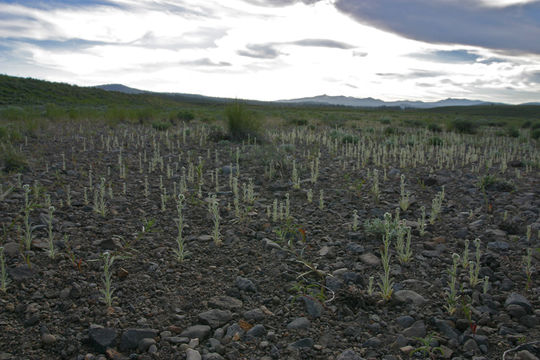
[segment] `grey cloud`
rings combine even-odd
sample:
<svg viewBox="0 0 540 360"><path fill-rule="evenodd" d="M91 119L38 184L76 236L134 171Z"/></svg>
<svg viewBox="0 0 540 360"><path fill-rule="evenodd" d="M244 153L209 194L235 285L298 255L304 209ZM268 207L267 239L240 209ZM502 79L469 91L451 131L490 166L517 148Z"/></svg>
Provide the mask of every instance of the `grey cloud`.
<svg viewBox="0 0 540 360"><path fill-rule="evenodd" d="M358 57L365 57L369 54L367 52L359 51L353 51L353 56Z"/></svg>
<svg viewBox="0 0 540 360"><path fill-rule="evenodd" d="M161 48L170 49L193 48L215 48L216 46L215 42L219 39L226 35L227 30L220 28L212 28L204 27L192 32L185 33L180 36L172 37L158 36L151 31L148 32L138 39L126 44L148 48Z"/></svg>
<svg viewBox="0 0 540 360"><path fill-rule="evenodd" d="M459 49L461 50L450 50L448 51L444 50L428 51L430 52L410 54L410 56L418 59L422 59L436 62L451 63L473 63L477 61L480 57L480 56L470 52L467 50Z"/></svg>
<svg viewBox="0 0 540 360"><path fill-rule="evenodd" d="M219 62L215 62L211 60L208 58L200 58L202 59L198 59L190 61L184 61L180 63L183 65L194 66L215 67L224 67L231 66L232 64L228 62L221 61Z"/></svg>
<svg viewBox="0 0 540 360"><path fill-rule="evenodd" d="M535 84L540 84L540 70L538 71L533 71L525 74L525 78L527 82Z"/></svg>
<svg viewBox="0 0 540 360"><path fill-rule="evenodd" d="M303 3L307 5L309 5L314 4L322 0L243 0L246 2L257 6L274 7L287 6L302 2Z"/></svg>
<svg viewBox="0 0 540 360"><path fill-rule="evenodd" d="M421 70L414 70L407 73L378 73L375 75L386 78L406 80L406 79L425 78L429 78L441 76L445 75L447 73L440 72Z"/></svg>
<svg viewBox="0 0 540 360"><path fill-rule="evenodd" d="M240 55L248 57L266 59L273 59L278 57L282 53L275 49L273 44L247 44L247 50L240 50L236 52Z"/></svg>
<svg viewBox="0 0 540 360"><path fill-rule="evenodd" d="M240 50L236 52L240 55L243 56L266 59L273 59L285 53L281 52L276 48L287 45L307 47L319 47L343 49L350 49L355 47L353 45L329 39L303 39L289 42L276 42L261 44L249 44L246 46L247 50Z"/></svg>
<svg viewBox="0 0 540 360"><path fill-rule="evenodd" d="M342 12L350 15L359 22L412 39L433 43L458 44L470 45L521 53L540 53L540 0L524 4L502 7L490 7L484 6L476 0L447 0L443 1L421 0L396 1L391 0L337 0L335 6Z"/></svg>

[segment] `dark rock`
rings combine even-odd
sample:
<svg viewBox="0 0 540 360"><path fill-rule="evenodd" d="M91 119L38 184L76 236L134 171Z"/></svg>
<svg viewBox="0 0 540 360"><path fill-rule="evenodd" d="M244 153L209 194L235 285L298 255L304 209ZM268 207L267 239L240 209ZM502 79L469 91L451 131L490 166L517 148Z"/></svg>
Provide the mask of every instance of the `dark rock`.
<svg viewBox="0 0 540 360"><path fill-rule="evenodd" d="M324 310L322 304L317 300L311 297L306 296L302 296L301 298L304 302L305 307L308 314L314 318L317 318L321 316Z"/></svg>
<svg viewBox="0 0 540 360"><path fill-rule="evenodd" d="M427 300L424 297L417 293L411 290L399 290L394 293L394 296L397 301L404 303L412 303L416 306L420 306L424 304Z"/></svg>
<svg viewBox="0 0 540 360"><path fill-rule="evenodd" d="M239 289L244 291L255 292L257 291L255 286L254 283L250 280L249 279L238 276L236 279L236 285Z"/></svg>
<svg viewBox="0 0 540 360"><path fill-rule="evenodd" d="M186 337L192 339L197 338L201 340L203 340L208 337L211 331L211 327L207 325L195 325L187 328L185 330L180 333L180 337Z"/></svg>
<svg viewBox="0 0 540 360"><path fill-rule="evenodd" d="M287 348L290 350L297 350L303 348L312 348L314 344L314 342L312 338L303 338L293 343L289 344Z"/></svg>
<svg viewBox="0 0 540 360"><path fill-rule="evenodd" d="M7 269L8 273L13 280L17 282L19 282L26 279L32 278L34 274L33 270L31 269L26 265L22 265L14 268L9 268Z"/></svg>
<svg viewBox="0 0 540 360"><path fill-rule="evenodd" d="M349 243L346 248L347 251L353 254L361 254L365 252L365 248L362 246L356 243Z"/></svg>
<svg viewBox="0 0 540 360"><path fill-rule="evenodd" d="M228 310L213 309L199 314L199 320L204 324L210 325L211 328L216 328L221 326L229 322L232 318L232 313Z"/></svg>
<svg viewBox="0 0 540 360"><path fill-rule="evenodd" d="M89 329L89 338L90 344L94 347L97 352L104 353L108 347L113 347L117 337L117 331L112 328L93 327Z"/></svg>
<svg viewBox="0 0 540 360"><path fill-rule="evenodd" d="M265 316L265 315L262 310L258 309L252 309L254 310L250 310L243 313L243 317L245 320L249 320L260 321L264 320Z"/></svg>
<svg viewBox="0 0 540 360"><path fill-rule="evenodd" d="M347 349L339 355L338 356L336 359L337 360L363 360L363 359L360 355L356 354L353 350L349 349Z"/></svg>
<svg viewBox="0 0 540 360"><path fill-rule="evenodd" d="M258 324L254 326L246 332L246 338L254 338L261 337L265 335L266 335L266 331L265 327L261 324Z"/></svg>
<svg viewBox="0 0 540 360"><path fill-rule="evenodd" d="M402 328L406 328L411 326L415 321L413 317L406 315L402 316L401 316L396 319L396 324L397 322Z"/></svg>
<svg viewBox="0 0 540 360"><path fill-rule="evenodd" d="M495 242L490 242L487 244L487 248L491 250L495 250L502 251L508 250L510 247L510 246L507 242L503 241L493 241Z"/></svg>
<svg viewBox="0 0 540 360"><path fill-rule="evenodd" d="M142 328L141 329L137 328L131 328L133 329L128 329L124 331L120 339L119 347L120 351L124 351L138 348L139 343L142 339L149 338L155 338L158 334L157 330Z"/></svg>
<svg viewBox="0 0 540 360"><path fill-rule="evenodd" d="M415 322L411 326L402 331L402 335L408 338L422 338L426 336L426 328L424 322L425 321L419 320Z"/></svg>
<svg viewBox="0 0 540 360"><path fill-rule="evenodd" d="M523 307L529 314L533 312L533 309L529 301L523 296L517 293L511 293L507 298L504 305L506 309L509 305L518 305Z"/></svg>
<svg viewBox="0 0 540 360"><path fill-rule="evenodd" d="M300 329L302 330L306 330L311 326L311 322L305 317L299 317L301 318L297 318L291 322L287 325L287 329L292 330Z"/></svg>
<svg viewBox="0 0 540 360"><path fill-rule="evenodd" d="M375 337L371 337L373 338L370 338L362 344L363 347L374 348L378 348L380 345L381 347L382 342L379 338Z"/></svg>
<svg viewBox="0 0 540 360"><path fill-rule="evenodd" d="M212 306L223 309L233 310L242 308L243 304L244 303L240 300L236 298L228 296L218 296L209 300L209 305Z"/></svg>

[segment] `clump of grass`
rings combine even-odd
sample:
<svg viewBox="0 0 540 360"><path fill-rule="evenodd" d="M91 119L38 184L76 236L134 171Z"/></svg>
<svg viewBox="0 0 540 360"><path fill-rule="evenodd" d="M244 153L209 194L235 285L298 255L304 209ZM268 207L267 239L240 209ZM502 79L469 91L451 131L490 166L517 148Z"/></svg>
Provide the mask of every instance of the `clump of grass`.
<svg viewBox="0 0 540 360"><path fill-rule="evenodd" d="M467 134L472 134L476 133L476 130L478 126L473 121L465 119L459 118L457 118L449 123L448 128L453 131L460 133Z"/></svg>
<svg viewBox="0 0 540 360"><path fill-rule="evenodd" d="M169 122L156 121L152 122L152 128L159 131L165 131L169 129L172 125L170 122Z"/></svg>
<svg viewBox="0 0 540 360"><path fill-rule="evenodd" d="M225 112L228 128L231 138L238 140L244 139L250 136L252 137L257 135L261 125L259 121L250 113L242 103L238 102L234 102L226 107Z"/></svg>
<svg viewBox="0 0 540 360"><path fill-rule="evenodd" d="M13 146L7 144L0 147L0 163L3 164L3 171L8 172L22 171L28 168L28 164L25 156L15 149Z"/></svg>

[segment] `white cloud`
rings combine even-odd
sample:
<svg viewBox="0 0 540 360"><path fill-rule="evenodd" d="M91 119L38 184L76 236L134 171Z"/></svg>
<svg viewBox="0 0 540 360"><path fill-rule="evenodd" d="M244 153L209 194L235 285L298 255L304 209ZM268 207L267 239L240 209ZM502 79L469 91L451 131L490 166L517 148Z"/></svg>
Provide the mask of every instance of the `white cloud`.
<svg viewBox="0 0 540 360"><path fill-rule="evenodd" d="M540 56L509 55L472 46L452 45L436 45L409 39L362 24L338 10L332 1L303 1L283 0L273 6L262 0L230 0L225 3L214 0L185 0L181 1L149 0L116 0L116 6L98 6L34 8L13 4L0 4L0 40L0 65L5 73L22 76L29 76L84 85L94 85L113 82L147 90L206 94L204 95L270 100L317 95L322 93L362 97L372 96L387 100L410 99L436 100L445 97L469 97L495 101L494 95L514 102L531 101L540 90L540 84L522 74L535 74L540 65ZM505 90L510 83L515 90Z"/></svg>

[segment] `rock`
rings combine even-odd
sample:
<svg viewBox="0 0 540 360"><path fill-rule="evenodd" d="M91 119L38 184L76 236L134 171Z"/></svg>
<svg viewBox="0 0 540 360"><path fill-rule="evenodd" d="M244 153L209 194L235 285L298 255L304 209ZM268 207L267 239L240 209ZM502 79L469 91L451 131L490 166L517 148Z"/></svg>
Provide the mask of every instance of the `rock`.
<svg viewBox="0 0 540 360"><path fill-rule="evenodd" d="M117 334L116 330L111 328L91 327L89 330L89 337L90 343L99 353L104 353L108 347L113 347L116 340Z"/></svg>
<svg viewBox="0 0 540 360"><path fill-rule="evenodd" d="M331 290L335 292L339 290L343 285L343 282L335 276L329 275L326 278L325 285Z"/></svg>
<svg viewBox="0 0 540 360"><path fill-rule="evenodd" d="M222 167L222 171L224 175L228 175L231 174L232 171L233 175L235 174L238 174L238 169L234 166L226 165Z"/></svg>
<svg viewBox="0 0 540 360"><path fill-rule="evenodd" d="M224 360L224 359L220 354L216 353L209 353L205 355L204 354L203 360Z"/></svg>
<svg viewBox="0 0 540 360"><path fill-rule="evenodd" d="M287 325L287 329L292 330L306 330L311 326L311 322L305 317L299 317L301 318L297 318L291 322Z"/></svg>
<svg viewBox="0 0 540 360"><path fill-rule="evenodd" d="M539 358L527 350L520 350L516 355L514 358L514 359L519 360L539 360Z"/></svg>
<svg viewBox="0 0 540 360"><path fill-rule="evenodd" d="M427 300L422 296L419 294L411 290L399 290L394 293L394 298L398 301L404 303L412 303L416 306L420 306L424 304Z"/></svg>
<svg viewBox="0 0 540 360"><path fill-rule="evenodd" d="M292 350L297 350L303 348L312 348L314 344L314 342L312 338L304 338L302 339L301 339L288 345L287 349Z"/></svg>
<svg viewBox="0 0 540 360"><path fill-rule="evenodd" d="M360 254L364 253L365 249L364 247L356 243L352 243L352 242L348 244L346 248L347 251L353 254Z"/></svg>
<svg viewBox="0 0 540 360"><path fill-rule="evenodd" d="M250 310L243 313L243 317L245 320L249 320L260 321L264 320L265 316L264 312L260 309L252 309L254 310Z"/></svg>
<svg viewBox="0 0 540 360"><path fill-rule="evenodd" d="M302 296L301 298L304 302L305 307L308 314L314 318L317 318L321 316L324 310L322 304L318 301L311 297L306 296Z"/></svg>
<svg viewBox="0 0 540 360"><path fill-rule="evenodd" d="M415 322L411 326L402 331L402 335L408 338L422 338L426 336L426 328L424 322L425 321L419 320Z"/></svg>
<svg viewBox="0 0 540 360"><path fill-rule="evenodd" d="M506 309L510 305L518 305L522 307L530 314L534 311L529 301L523 296L517 293L511 293L507 298L504 305Z"/></svg>
<svg viewBox="0 0 540 360"><path fill-rule="evenodd" d="M475 340L471 338L464 342L463 349L466 352L471 352L475 353L480 350L479 349L477 344Z"/></svg>
<svg viewBox="0 0 540 360"><path fill-rule="evenodd" d="M267 249L281 249L280 245L279 245L275 242L269 239L265 238L262 239L262 240L264 248Z"/></svg>
<svg viewBox="0 0 540 360"><path fill-rule="evenodd" d="M42 339L41 339L43 344L46 345L51 345L55 343L56 342L56 338L54 335L46 333L42 335Z"/></svg>
<svg viewBox="0 0 540 360"><path fill-rule="evenodd" d="M7 271L10 276L14 281L19 282L33 277L33 271L26 265L21 265L23 266L18 266L14 268L8 268Z"/></svg>
<svg viewBox="0 0 540 360"><path fill-rule="evenodd" d="M231 311L227 310L212 309L212 310L207 311L199 314L199 319L203 324L207 324L212 328L216 328L222 326L228 322L232 319L232 315Z"/></svg>
<svg viewBox="0 0 540 360"><path fill-rule="evenodd" d="M123 355L114 349L110 348L105 351L105 352L107 359L112 360L128 360L129 358ZM101 360L105 358L106 357L98 357L98 360Z"/></svg>
<svg viewBox="0 0 540 360"><path fill-rule="evenodd" d="M102 250L115 250L119 248L122 246L120 242L115 238L108 238L101 240L97 240L93 242L93 246L98 247Z"/></svg>
<svg viewBox="0 0 540 360"><path fill-rule="evenodd" d="M495 242L490 242L487 244L487 248L491 250L495 250L502 251L508 250L510 247L510 246L507 242L503 241L493 241Z"/></svg>
<svg viewBox="0 0 540 360"><path fill-rule="evenodd" d="M218 307L216 308L224 309L233 310L242 308L243 304L244 303L240 300L229 296L218 296L209 300L208 304L211 306Z"/></svg>
<svg viewBox="0 0 540 360"><path fill-rule="evenodd" d="M450 325L447 321L435 318L434 321L435 326L436 326L440 333L447 337L449 339L458 340L459 334L457 330L456 330L452 327Z"/></svg>
<svg viewBox="0 0 540 360"><path fill-rule="evenodd" d="M245 332L244 330L239 324L235 323L231 325L227 328L227 330L225 336L231 338L236 339L234 338L238 339L242 338Z"/></svg>
<svg viewBox="0 0 540 360"><path fill-rule="evenodd" d="M367 253L360 255L360 261L361 261L366 264L372 266L379 266L380 264L380 259L375 255L371 253Z"/></svg>
<svg viewBox="0 0 540 360"><path fill-rule="evenodd" d="M11 258L17 257L19 254L19 244L15 242L9 242L3 245L4 249L4 253L6 257Z"/></svg>
<svg viewBox="0 0 540 360"><path fill-rule="evenodd" d="M173 337L165 337L162 339L172 344L185 344L189 343L190 339L189 337L171 336Z"/></svg>
<svg viewBox="0 0 540 360"><path fill-rule="evenodd" d="M406 328L411 326L415 321L413 317L406 315L402 316L401 316L396 319L396 324L397 322L402 328Z"/></svg>
<svg viewBox="0 0 540 360"><path fill-rule="evenodd" d="M186 360L202 360L202 357L199 352L190 348L189 347L186 351Z"/></svg>
<svg viewBox="0 0 540 360"><path fill-rule="evenodd" d="M124 351L138 348L139 342L146 338L153 338L158 335L158 331L153 329L141 328L131 328L124 331L121 337L119 347L120 351Z"/></svg>
<svg viewBox="0 0 540 360"><path fill-rule="evenodd" d="M197 338L201 340L204 340L209 335L211 331L211 327L207 325L195 325L187 328L183 331L180 333L180 337L186 337L192 339Z"/></svg>
<svg viewBox="0 0 540 360"><path fill-rule="evenodd" d="M138 344L138 351L141 352L147 352L150 347L151 346L156 344L156 341L152 338L143 338Z"/></svg>
<svg viewBox="0 0 540 360"><path fill-rule="evenodd" d="M381 347L382 342L379 338L375 337L372 337L370 338L362 344L363 347L374 348L378 348L380 345Z"/></svg>
<svg viewBox="0 0 540 360"><path fill-rule="evenodd" d="M506 307L507 312L513 317L518 319L526 315L527 313L526 309L522 306L517 304L511 304Z"/></svg>
<svg viewBox="0 0 540 360"><path fill-rule="evenodd" d="M236 285L239 289L244 291L255 292L257 291L255 286L254 283L250 280L249 279L238 276L236 279Z"/></svg>
<svg viewBox="0 0 540 360"><path fill-rule="evenodd" d="M344 351L335 359L338 360L364 360L361 356L357 354L351 349L348 349Z"/></svg>
<svg viewBox="0 0 540 360"><path fill-rule="evenodd" d="M264 326L262 324L258 324L254 326L246 332L246 338L255 338L264 336L266 334L266 330Z"/></svg>

